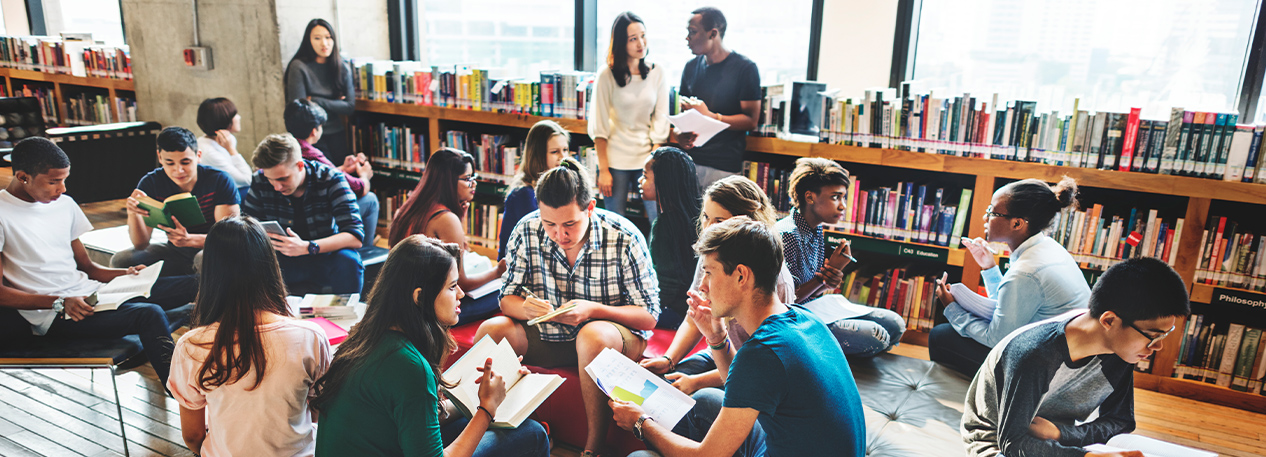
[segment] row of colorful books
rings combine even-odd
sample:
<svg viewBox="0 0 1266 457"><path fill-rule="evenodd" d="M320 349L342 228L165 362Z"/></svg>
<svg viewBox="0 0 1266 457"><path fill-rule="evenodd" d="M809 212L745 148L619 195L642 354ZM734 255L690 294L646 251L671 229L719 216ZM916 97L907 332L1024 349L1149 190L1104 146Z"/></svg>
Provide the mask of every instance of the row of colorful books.
<svg viewBox="0 0 1266 457"><path fill-rule="evenodd" d="M471 202L468 206L464 222L464 230L469 235L467 243L479 245L491 249L498 249L499 235L502 216L502 209L500 205L488 204L477 202Z"/></svg>
<svg viewBox="0 0 1266 457"><path fill-rule="evenodd" d="M472 155L475 162L475 170L480 176L480 180L508 183L517 169L519 158L519 152L522 147L522 140L509 135L481 134L454 130L450 130L443 133L441 141L442 146L462 150Z"/></svg>
<svg viewBox="0 0 1266 457"><path fill-rule="evenodd" d="M66 98L65 103L66 125L91 125L118 122L136 122L136 102L134 98L120 97L115 97L111 103L109 95L91 95L80 93L79 95ZM117 121L111 109L112 104L119 114Z"/></svg>
<svg viewBox="0 0 1266 457"><path fill-rule="evenodd" d="M787 213L791 211L792 207L790 199L788 186L791 169L778 167L768 163L749 161L744 161L742 175L756 183L760 188L765 190L773 208L779 213Z"/></svg>
<svg viewBox="0 0 1266 457"><path fill-rule="evenodd" d="M19 87L15 87L13 96L18 97L35 97L40 103L41 109L46 125L54 126L59 124L58 113L58 108L53 87L46 85L23 84Z"/></svg>
<svg viewBox="0 0 1266 457"><path fill-rule="evenodd" d="M1241 227L1236 221L1220 216L1212 216L1202 235L1199 259L1194 279L1198 283L1241 288L1259 291L1266 291L1266 237L1255 235Z"/></svg>
<svg viewBox="0 0 1266 457"><path fill-rule="evenodd" d="M0 67L59 74L128 80L132 79L132 72L128 46L112 46L96 45L89 41L66 39L48 36L0 36Z"/></svg>
<svg viewBox="0 0 1266 457"><path fill-rule="evenodd" d="M354 151L365 153L374 163L397 168L422 170L427 154L425 136L421 133L415 133L409 126L390 126L382 122L372 124L353 124L351 131Z"/></svg>
<svg viewBox="0 0 1266 457"><path fill-rule="evenodd" d="M893 186L864 189L860 178L855 175L847 196L845 215L836 229L844 232L897 241L929 244L955 248L959 248L961 238L965 233L972 194L972 189L961 189L958 194L957 205L953 205L953 191L910 182L901 182Z"/></svg>
<svg viewBox="0 0 1266 457"><path fill-rule="evenodd" d="M586 119L586 105L592 96L593 73L569 71L542 71L537 78L491 78L488 70L464 65L426 67L419 62L409 61L373 61L355 63L354 78L358 98L393 103L424 105L479 111L528 114L549 117Z"/></svg>
<svg viewBox="0 0 1266 457"><path fill-rule="evenodd" d="M1184 218L1177 218L1168 222L1158 216L1158 210L1132 208L1127 216L1105 214L1103 204L1094 204L1089 208L1082 210L1068 208L1057 214L1049 233L1051 237L1065 247L1082 268L1103 270L1127 258L1140 257L1155 257L1173 266L1177 258L1177 244L1181 238Z"/></svg>
<svg viewBox="0 0 1266 457"><path fill-rule="evenodd" d="M1262 340L1263 330L1235 323L1215 322L1207 320L1205 315L1190 316L1185 327L1182 341L1172 376L1213 384L1239 391L1266 395L1262 382L1266 377L1266 344Z"/></svg>
<svg viewBox="0 0 1266 457"><path fill-rule="evenodd" d="M908 329L926 331L931 329L934 325L937 303L933 290L935 283L935 277L910 274L905 268L894 268L875 275L859 275L856 271L846 275L840 289L851 302L892 310L904 318Z"/></svg>

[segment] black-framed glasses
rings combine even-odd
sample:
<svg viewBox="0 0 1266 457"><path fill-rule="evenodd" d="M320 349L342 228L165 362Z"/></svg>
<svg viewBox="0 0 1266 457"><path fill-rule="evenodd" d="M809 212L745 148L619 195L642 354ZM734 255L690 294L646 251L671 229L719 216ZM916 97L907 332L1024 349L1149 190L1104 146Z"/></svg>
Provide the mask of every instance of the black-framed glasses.
<svg viewBox="0 0 1266 457"><path fill-rule="evenodd" d="M1176 329L1176 325L1172 326L1169 330L1158 336L1154 336L1150 335L1138 327L1133 322L1126 324L1131 328L1150 340L1146 348L1152 348L1171 334Z"/></svg>
<svg viewBox="0 0 1266 457"><path fill-rule="evenodd" d="M476 184L479 177L478 174L472 174L465 177L460 177L456 178L461 181L465 181L467 184L472 186Z"/></svg>
<svg viewBox="0 0 1266 457"><path fill-rule="evenodd" d="M1018 218L1018 216L1014 216L1006 214L993 211L993 205L989 205L986 209L985 216L988 218L1004 217L1005 218Z"/></svg>

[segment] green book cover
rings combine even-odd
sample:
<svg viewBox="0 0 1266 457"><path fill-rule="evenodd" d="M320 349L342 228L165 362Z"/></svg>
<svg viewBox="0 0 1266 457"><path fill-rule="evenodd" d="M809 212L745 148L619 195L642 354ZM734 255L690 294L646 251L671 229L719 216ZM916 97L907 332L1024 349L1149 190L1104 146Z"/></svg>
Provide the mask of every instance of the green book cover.
<svg viewBox="0 0 1266 457"><path fill-rule="evenodd" d="M189 193L181 193L170 196L161 202L148 197L138 197L138 207L147 210L150 214L143 219L146 225L153 228L159 225L167 227L176 227L172 220L173 215L185 227L193 227L205 224L206 220L196 197Z"/></svg>
<svg viewBox="0 0 1266 457"><path fill-rule="evenodd" d="M954 221L953 230L950 235L949 246L954 249L959 248L966 220L969 216L969 207L973 191L970 189L963 189L961 193L957 214Z"/></svg>
<svg viewBox="0 0 1266 457"><path fill-rule="evenodd" d="M1251 328L1245 332L1242 340L1234 370L1232 382L1230 386L1231 389L1243 392L1247 392L1252 368L1262 334L1262 330Z"/></svg>

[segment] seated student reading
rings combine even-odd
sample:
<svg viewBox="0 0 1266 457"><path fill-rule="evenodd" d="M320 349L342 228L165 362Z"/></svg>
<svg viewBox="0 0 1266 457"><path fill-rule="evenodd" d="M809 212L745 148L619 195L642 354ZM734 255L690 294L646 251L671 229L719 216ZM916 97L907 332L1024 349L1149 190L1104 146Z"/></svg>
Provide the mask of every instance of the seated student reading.
<svg viewBox="0 0 1266 457"><path fill-rule="evenodd" d="M198 149L202 154L201 163L229 174L243 196L248 189L254 172L237 149L237 139L234 133L240 132L242 119L234 103L225 97L205 99L198 107L196 122L205 135L198 138Z"/></svg>
<svg viewBox="0 0 1266 457"><path fill-rule="evenodd" d="M697 239L697 227L694 223L700 212L700 194L694 163L686 153L675 147L662 147L657 149L647 158L640 179L640 192L645 202L658 202L659 215L651 222L650 247L653 262L660 287L661 314L658 320L657 328L676 329L681 324L685 316L689 271L697 263L692 246Z"/></svg>
<svg viewBox="0 0 1266 457"><path fill-rule="evenodd" d="M929 334L928 346L930 359L967 375L975 373L993 347L1006 336L1022 326L1086 307L1090 289L1078 265L1064 247L1043 232L1062 209L1076 204L1077 187L1074 179L1066 177L1053 187L1037 179L1027 179L1008 184L996 190L984 216L985 239L972 240L964 245L982 270L981 274L989 296L998 302L991 319L982 318L967 311L955 302L947 284L937 285L937 298L946 305L944 313L949 322L937 325ZM1010 264L1004 276L986 245L986 240L1007 243L1011 250Z"/></svg>
<svg viewBox="0 0 1266 457"><path fill-rule="evenodd" d="M157 156L161 166L145 175L126 201L128 231L133 247L115 253L111 260L111 266L121 268L136 265L150 265L164 260L163 275L193 274L198 267L197 259L202 251L206 234L215 221L239 214L239 196L233 181L228 174L217 169L200 164L201 153L193 133L181 127L167 127L157 135ZM172 196L188 192L196 199L204 220L196 225L193 221L180 221L178 217L172 216L172 226L158 225L157 228L166 232L167 242L150 244L153 227L146 224L145 218L150 215L147 209L139 206L140 199L147 198L160 203Z"/></svg>
<svg viewBox="0 0 1266 457"><path fill-rule="evenodd" d="M479 406L473 410L471 419L462 418L449 400L441 400L440 386L449 387L441 377L441 359L457 348L449 330L457 321L463 292L458 284L460 249L456 245L414 234L394 245L371 292L365 315L341 345L327 374L317 381L312 405L320 414L320 432L317 438L316 455L333 457L428 456L548 457L550 445L543 426L529 418L514 429L487 430L506 395L505 380L491 368L491 358L484 362L478 390Z"/></svg>
<svg viewBox="0 0 1266 457"><path fill-rule="evenodd" d="M1135 451L1123 454L1088 453L1082 446L1106 442L1110 437L1134 430L1134 365L1162 348L1179 319L1191 313L1183 278L1159 259L1144 257L1128 259L1108 269L1096 284L1089 298L1089 310L1080 310L1029 325L1010 334L992 349L968 390L961 430L969 456L1003 456L1143 456ZM1085 423L1092 412L1098 412L1097 418Z"/></svg>
<svg viewBox="0 0 1266 457"><path fill-rule="evenodd" d="M591 182L577 161L565 158L561 166L547 171L537 180L536 193L541 209L524 217L514 229L507 250L508 270L504 277L500 306L504 315L491 318L480 325L475 340L489 334L496 341L507 339L526 364L547 367L568 365L587 366L604 348L611 348L636 361L642 355L659 313L659 288L645 240L631 221L596 207ZM584 456L599 454L611 420L606 397L583 368L579 374L588 427ZM526 321L549 313L552 307L574 307L569 311L537 325L526 325Z"/></svg>
<svg viewBox="0 0 1266 457"><path fill-rule="evenodd" d="M506 257L505 249L515 226L524 216L538 209L534 187L539 176L547 170L557 167L563 159L569 157L570 134L557 123L550 120L542 120L532 126L525 139L519 169L510 185L506 195L499 233L498 260Z"/></svg>
<svg viewBox="0 0 1266 457"><path fill-rule="evenodd" d="M675 387L688 395L706 387L723 387L724 383L709 349L704 349L688 357L687 353L703 338L692 319L685 319L679 327L669 348L663 357L643 360L640 365L657 374L665 374L665 378ZM729 176L720 179L710 185L704 193L702 209L697 223L705 230L711 226L737 216L746 216L771 228L776 221L776 216L767 195L757 184L743 176ZM794 279L784 263L779 272L775 288L775 297L785 304L795 303L795 292ZM750 334L733 319L728 319L726 325L730 341L736 348L742 346ZM704 276L702 260L698 260L689 290L698 292Z"/></svg>
<svg viewBox="0 0 1266 457"><path fill-rule="evenodd" d="M837 288L843 279L842 267L837 268L829 264L822 224L837 224L845 212L846 194L851 183L848 171L832 160L820 158L802 158L797 160L789 179L789 192L793 209L789 216L778 221L774 228L781 236L787 255L787 268L795 278L797 303L812 301L825 291ZM857 317L827 323L844 352L850 355L872 356L887 350L899 343L906 325L901 316L890 310L844 303L843 306L856 307ZM851 247L846 247L845 253L851 257Z"/></svg>
<svg viewBox="0 0 1266 457"><path fill-rule="evenodd" d="M315 145L323 135L323 124L328 117L324 109L314 102L304 99L296 99L287 104L283 114L287 132L296 138L300 146L303 159L315 161L337 169L343 173L350 188L356 196L359 213L365 228L365 235L362 246L372 246L375 239L379 217L379 201L376 195L369 190L373 171L368 158L362 153L347 156L342 165L335 165Z"/></svg>
<svg viewBox="0 0 1266 457"><path fill-rule="evenodd" d="M782 303L775 295L776 280L784 259L780 240L766 225L744 217L735 217L706 229L700 236L695 250L703 261L704 278L698 294L692 290L689 315L706 339L725 383L725 390L710 388L694 393L695 406L673 430L653 420L636 403L610 400L616 423L647 443L648 447L667 457L694 455L723 455L783 457L827 455L864 456L866 441L862 404L848 361L826 326L806 312ZM737 350L731 345L723 318L736 319L743 329L751 329L751 337ZM653 456L658 454L641 450L634 455Z"/></svg>
<svg viewBox="0 0 1266 457"><path fill-rule="evenodd" d="M94 307L88 304L102 285L119 276L138 273L144 266L121 269L105 268L91 261L79 237L92 230L92 225L73 198L64 194L71 167L68 157L57 145L43 137L32 137L17 143L12 154L14 177L0 193L0 280L0 340L37 336L67 338L97 338L139 335L144 351L160 380L166 383L173 343L168 324L186 321L198 285L193 275L158 278L148 299L133 299L110 311L94 312Z"/></svg>
<svg viewBox="0 0 1266 457"><path fill-rule="evenodd" d="M270 233L284 279L291 293L324 293L345 294L360 293L362 286L364 270L358 250L365 235L356 200L342 172L319 162L303 159L298 142L289 134L274 134L266 137L258 146L253 157L257 171L243 206L245 213L262 221L275 221L283 227L286 234Z"/></svg>
<svg viewBox="0 0 1266 457"><path fill-rule="evenodd" d="M332 354L327 334L315 323L294 319L288 308L285 288L270 239L257 221L248 217L234 217L215 223L207 236L201 285L194 311L193 329L182 336L175 347L167 387L180 406L181 432L190 451L205 457L238 455L313 456L315 449L315 430L308 404L312 386L329 366Z"/></svg>
<svg viewBox="0 0 1266 457"><path fill-rule="evenodd" d="M417 185L393 218L393 222L389 230L389 241L393 245L411 234L421 234L459 245L465 253L468 247L464 226L468 206L474 198L477 184L477 176L473 167L474 159L465 152L449 148L445 148L431 154L424 172ZM462 300L463 311L459 325L485 318L498 312L499 295L492 293L479 298L467 297ZM506 270L506 260L500 260L494 269L469 276L459 255L459 285L465 290L473 290L501 277Z"/></svg>

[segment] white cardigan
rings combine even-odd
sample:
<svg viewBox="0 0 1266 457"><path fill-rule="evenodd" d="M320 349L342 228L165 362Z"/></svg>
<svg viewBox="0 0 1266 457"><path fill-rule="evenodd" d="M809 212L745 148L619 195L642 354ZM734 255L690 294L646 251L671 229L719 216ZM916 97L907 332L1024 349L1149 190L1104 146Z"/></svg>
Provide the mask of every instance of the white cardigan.
<svg viewBox="0 0 1266 457"><path fill-rule="evenodd" d="M668 114L669 110L668 88L663 65L655 65L644 80L641 76L633 76L623 88L618 86L609 67L603 66L597 75L588 122L588 132L591 138L605 138L608 142L608 167L617 170L641 170L645 161L651 154L653 145L667 142L669 130Z"/></svg>

